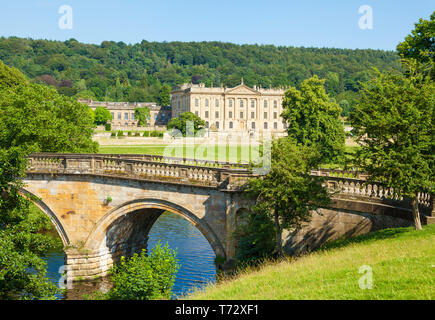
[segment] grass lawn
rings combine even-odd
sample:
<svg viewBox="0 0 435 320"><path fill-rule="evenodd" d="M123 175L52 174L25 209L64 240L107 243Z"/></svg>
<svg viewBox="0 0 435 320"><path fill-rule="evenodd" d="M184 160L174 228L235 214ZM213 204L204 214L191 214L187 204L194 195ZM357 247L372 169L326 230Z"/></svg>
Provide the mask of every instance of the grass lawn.
<svg viewBox="0 0 435 320"><path fill-rule="evenodd" d="M209 160L213 159L224 162L228 161L231 162L248 162L251 160L258 159L259 155L259 146L229 146L221 145L213 147L205 147L201 145L182 145L178 146L162 145L135 145L133 146L99 146L99 153L106 154L135 154L164 155L166 150L170 156L203 159Z"/></svg>
<svg viewBox="0 0 435 320"><path fill-rule="evenodd" d="M276 300L299 299L429 299L435 299L435 225L424 226L424 231L416 231L412 228L402 228L388 229L341 241L332 242L321 249L291 261L266 264L257 270L248 270L241 272L234 280L224 280L203 290L195 292L186 298L193 299L220 299L224 300L241 299L267 299ZM368 273L359 273L361 266L368 266L372 268L373 289L361 289L359 285L359 279Z"/></svg>
<svg viewBox="0 0 435 320"><path fill-rule="evenodd" d="M216 145L213 150L212 146L206 148L202 145L186 145L172 146L163 144L159 145L149 144L151 145L136 145L114 146L99 146L99 153L106 154L135 154L164 155L165 148L169 146L171 152L171 156L211 160L212 159L218 160L224 162L226 161L235 163L239 162L246 163L259 158L259 150L262 150L262 146L256 146L238 145L234 146ZM359 147L346 146L345 151L346 157L351 160ZM343 164L323 164L322 168L343 168Z"/></svg>

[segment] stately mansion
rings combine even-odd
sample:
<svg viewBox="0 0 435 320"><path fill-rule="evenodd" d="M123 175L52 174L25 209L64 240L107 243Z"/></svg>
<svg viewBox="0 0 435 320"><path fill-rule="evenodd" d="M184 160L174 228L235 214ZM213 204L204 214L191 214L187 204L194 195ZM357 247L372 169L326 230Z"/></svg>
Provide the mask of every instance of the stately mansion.
<svg viewBox="0 0 435 320"><path fill-rule="evenodd" d="M197 115L205 121L207 128L212 128L218 131L239 131L256 132L269 131L275 134L284 134L286 128L286 124L280 116L282 112L282 101L285 89L267 89L255 86L251 88L245 85L242 80L241 84L233 88L215 87L207 87L203 84L184 84L173 88L171 95L172 117L178 117L181 113L189 111Z"/></svg>
<svg viewBox="0 0 435 320"><path fill-rule="evenodd" d="M133 129L138 127L138 122L135 118L135 108L148 107L150 111L149 127L156 129L165 127L171 118L171 107L167 106L163 107L159 106L155 103L145 102L104 102L88 100L78 100L82 103L87 104L93 111L98 107L103 107L109 110L112 116L111 125L112 123L112 129Z"/></svg>

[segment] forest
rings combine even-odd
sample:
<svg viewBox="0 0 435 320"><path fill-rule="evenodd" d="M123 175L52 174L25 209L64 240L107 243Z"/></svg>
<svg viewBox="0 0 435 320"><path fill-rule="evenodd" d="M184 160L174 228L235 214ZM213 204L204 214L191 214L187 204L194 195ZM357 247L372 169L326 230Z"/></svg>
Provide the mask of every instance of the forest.
<svg viewBox="0 0 435 320"><path fill-rule="evenodd" d="M348 49L291 47L268 45L242 45L220 42L151 42L145 41L135 44L127 44L123 42L104 41L99 45L81 43L74 39L65 41L37 40L12 37L0 37L0 59L6 64L17 68L33 81L55 87L61 94L82 99L91 99L101 101L145 101L168 105L171 87L186 82L198 83L202 82L209 86L221 86L231 87L240 84L242 76L247 86L278 87L298 86L302 81L315 75L326 80L325 85L327 93L339 103L343 110L343 115L347 115L357 100L360 83L368 80L373 67L383 71L401 68L397 52L367 49L352 50Z"/></svg>

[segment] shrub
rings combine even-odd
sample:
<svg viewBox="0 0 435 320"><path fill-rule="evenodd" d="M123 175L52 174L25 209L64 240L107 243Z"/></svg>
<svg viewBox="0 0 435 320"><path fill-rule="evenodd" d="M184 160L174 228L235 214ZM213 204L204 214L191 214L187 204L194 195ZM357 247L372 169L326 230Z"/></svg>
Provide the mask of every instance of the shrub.
<svg viewBox="0 0 435 320"><path fill-rule="evenodd" d="M159 133L158 131L152 131L150 134L151 137L158 137Z"/></svg>
<svg viewBox="0 0 435 320"><path fill-rule="evenodd" d="M134 254L130 259L121 258L121 262L112 268L112 278L114 286L107 294L107 299L126 300L142 300L165 299L170 299L175 280L175 276L179 268L176 257L176 252L170 249L167 243L163 248L159 242L147 257L145 249L139 254Z"/></svg>
<svg viewBox="0 0 435 320"><path fill-rule="evenodd" d="M123 135L124 135L122 130L119 130L117 134L118 137L123 137Z"/></svg>
<svg viewBox="0 0 435 320"><path fill-rule="evenodd" d="M106 123L105 126L105 131L111 131L111 123Z"/></svg>
<svg viewBox="0 0 435 320"><path fill-rule="evenodd" d="M127 134L129 135L127 136L132 136L132 132L130 131L129 130Z"/></svg>
<svg viewBox="0 0 435 320"><path fill-rule="evenodd" d="M111 137L116 137L116 132L112 131L111 133Z"/></svg>
<svg viewBox="0 0 435 320"><path fill-rule="evenodd" d="M140 132L136 131L138 132L135 132L135 137L139 137L140 136Z"/></svg>
<svg viewBox="0 0 435 320"><path fill-rule="evenodd" d="M234 235L236 240L237 246L236 258L237 264L241 267L248 265L255 265L266 259L275 257L275 227L273 222L269 217L264 209L253 207L252 211L248 211L243 217L239 217L241 221L238 225Z"/></svg>
<svg viewBox="0 0 435 320"><path fill-rule="evenodd" d="M144 131L143 133L143 137L149 137L150 133L149 131Z"/></svg>

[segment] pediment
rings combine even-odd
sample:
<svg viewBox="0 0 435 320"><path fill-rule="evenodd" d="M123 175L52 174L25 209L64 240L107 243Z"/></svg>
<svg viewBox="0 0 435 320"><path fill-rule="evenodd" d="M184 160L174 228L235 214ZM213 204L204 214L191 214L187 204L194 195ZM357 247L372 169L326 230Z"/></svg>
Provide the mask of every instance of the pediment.
<svg viewBox="0 0 435 320"><path fill-rule="evenodd" d="M253 94L257 95L261 93L256 90L251 88L243 84L242 84L232 88L228 89L226 92L226 94Z"/></svg>

